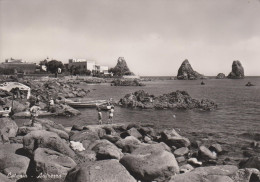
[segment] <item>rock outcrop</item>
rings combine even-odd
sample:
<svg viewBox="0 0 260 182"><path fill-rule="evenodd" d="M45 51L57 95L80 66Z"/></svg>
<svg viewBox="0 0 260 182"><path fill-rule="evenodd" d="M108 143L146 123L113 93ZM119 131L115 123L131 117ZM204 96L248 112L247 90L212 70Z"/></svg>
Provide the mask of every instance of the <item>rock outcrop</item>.
<svg viewBox="0 0 260 182"><path fill-rule="evenodd" d="M181 91L177 90L176 92L173 92L166 94L161 95L156 97L142 90L140 90L126 95L121 100L120 98L119 105L126 107L133 108L152 109L150 108L161 109L167 109L165 108L171 109L175 108L180 109L192 109L209 110L213 110L217 108L217 105L212 101L208 99L202 99L200 100L194 99L185 91Z"/></svg>
<svg viewBox="0 0 260 182"><path fill-rule="evenodd" d="M240 61L236 60L238 61L233 61L232 68L232 70L228 76L228 78L233 79L243 79L245 77L244 74L244 69Z"/></svg>
<svg viewBox="0 0 260 182"><path fill-rule="evenodd" d="M139 82L139 80L135 79L134 80L130 79L116 79L111 82L111 86L145 86L144 84Z"/></svg>
<svg viewBox="0 0 260 182"><path fill-rule="evenodd" d="M113 68L110 69L111 72L116 76L130 75L134 75L130 70L127 65L126 61L125 61L124 57L119 57L117 63L117 65Z"/></svg>
<svg viewBox="0 0 260 182"><path fill-rule="evenodd" d="M177 79L182 80L195 80L204 78L204 76L203 75L198 73L199 72L194 71L189 62L186 58L181 65L178 71Z"/></svg>
<svg viewBox="0 0 260 182"><path fill-rule="evenodd" d="M219 73L216 77L216 79L222 79L226 78L225 74L223 73Z"/></svg>

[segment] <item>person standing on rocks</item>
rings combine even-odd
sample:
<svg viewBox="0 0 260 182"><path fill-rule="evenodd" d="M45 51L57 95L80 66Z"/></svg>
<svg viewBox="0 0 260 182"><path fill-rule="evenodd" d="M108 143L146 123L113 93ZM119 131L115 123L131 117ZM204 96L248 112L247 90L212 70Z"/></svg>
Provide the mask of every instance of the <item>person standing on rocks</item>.
<svg viewBox="0 0 260 182"><path fill-rule="evenodd" d="M112 125L113 121L113 116L114 110L114 106L112 105L110 110L109 111L109 115L108 124L111 123Z"/></svg>
<svg viewBox="0 0 260 182"><path fill-rule="evenodd" d="M36 104L30 108L31 118L31 125L33 128L36 118L38 117L40 109L42 109L37 105L39 104Z"/></svg>
<svg viewBox="0 0 260 182"><path fill-rule="evenodd" d="M98 124L101 125L102 125L102 113L100 108L98 107L97 106L98 116Z"/></svg>

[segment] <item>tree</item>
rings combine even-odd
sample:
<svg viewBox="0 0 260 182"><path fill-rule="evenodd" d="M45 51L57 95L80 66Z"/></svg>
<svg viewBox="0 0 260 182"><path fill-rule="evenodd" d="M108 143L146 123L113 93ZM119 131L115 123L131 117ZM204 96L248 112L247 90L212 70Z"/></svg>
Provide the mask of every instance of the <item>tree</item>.
<svg viewBox="0 0 260 182"><path fill-rule="evenodd" d="M52 60L48 62L47 65L47 70L56 75L55 76L57 79L57 75L60 68L62 70L64 67L63 63L60 61L54 60Z"/></svg>

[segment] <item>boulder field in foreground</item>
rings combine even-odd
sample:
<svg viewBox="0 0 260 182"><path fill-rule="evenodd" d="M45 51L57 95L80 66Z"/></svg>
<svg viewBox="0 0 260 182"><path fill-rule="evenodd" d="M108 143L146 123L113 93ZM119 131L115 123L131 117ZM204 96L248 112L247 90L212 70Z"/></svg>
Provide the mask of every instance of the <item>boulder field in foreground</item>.
<svg viewBox="0 0 260 182"><path fill-rule="evenodd" d="M181 91L177 90L176 92L173 92L166 94L161 95L156 97L142 90L141 90L125 95L124 97L120 99L119 104L120 105L124 107L135 108L149 109L153 108L158 109L166 109L164 108L173 109L175 108L180 109L192 109L209 110L213 110L217 108L217 104L212 101L208 99L202 99L200 100L194 99L185 91Z"/></svg>
<svg viewBox="0 0 260 182"><path fill-rule="evenodd" d="M179 134L173 129L166 129L162 131L157 131L151 126L147 127L135 123L127 124L121 124L74 126L68 132L63 126L49 120L37 120L34 127L27 126L27 128L21 127L18 128L18 135L9 138L11 143L0 144L0 181L23 181L27 182L35 181L39 182L37 178L40 175L44 177L41 182L53 181L58 182L86 182L90 181L107 182L132 182L140 180L144 182L152 181L163 182L167 181L176 182L254 182L260 180L259 163L259 156L252 157L245 161L240 163L240 170L234 165L219 165L224 163L228 164L226 157L233 158L224 153L220 144L211 144L202 141L196 145L194 141L184 137ZM258 142L255 142L253 150L257 151ZM11 177L10 178L9 173L20 175ZM18 144L19 141L24 144ZM219 155L227 155L224 157Z"/></svg>

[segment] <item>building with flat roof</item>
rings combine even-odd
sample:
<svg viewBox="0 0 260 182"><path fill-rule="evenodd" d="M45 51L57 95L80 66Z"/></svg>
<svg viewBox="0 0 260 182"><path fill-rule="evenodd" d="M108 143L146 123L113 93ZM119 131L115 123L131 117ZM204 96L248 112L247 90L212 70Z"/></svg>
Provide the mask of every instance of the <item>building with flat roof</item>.
<svg viewBox="0 0 260 182"><path fill-rule="evenodd" d="M17 59L9 58L11 59L6 59L5 62L1 63L0 66L1 68L6 69L13 69L17 71L18 72L23 72L24 74L28 74L35 73L36 69L36 63L27 63L22 61L22 59Z"/></svg>
<svg viewBox="0 0 260 182"><path fill-rule="evenodd" d="M77 67L80 69L78 70L82 70L86 71L88 70L92 71L96 70L95 61L91 61L86 59L69 59L68 69L69 69L73 66Z"/></svg>

